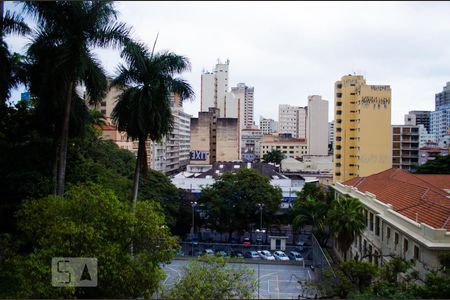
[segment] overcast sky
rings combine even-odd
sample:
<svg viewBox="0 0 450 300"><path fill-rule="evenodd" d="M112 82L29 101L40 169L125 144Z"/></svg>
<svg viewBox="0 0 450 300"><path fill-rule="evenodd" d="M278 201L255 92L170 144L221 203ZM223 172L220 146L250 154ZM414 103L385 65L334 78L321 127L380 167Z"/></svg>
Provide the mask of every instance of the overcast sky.
<svg viewBox="0 0 450 300"><path fill-rule="evenodd" d="M196 117L200 107L200 78L203 69L211 70L219 59L230 59L229 81L232 87L241 81L255 88L255 120L258 124L260 115L278 119L278 104L287 104L302 106L307 105L307 96L317 94L329 101L329 120L333 120L334 82L344 75L356 73L364 75L368 84L390 85L392 90L392 124L403 124L403 116L410 110L434 110L434 96L450 79L450 2L440 2L266 2L116 2L116 7L120 13L119 18L133 27L135 36L151 46L158 32L157 50L169 50L188 57L192 65L192 71L182 75L193 85L196 95L196 100L185 104L185 110ZM112 50L97 50L98 54L108 72L112 75L120 59L118 53ZM7 41L13 51L24 51L25 40L10 36ZM6 9L13 8L15 4L7 3Z"/></svg>

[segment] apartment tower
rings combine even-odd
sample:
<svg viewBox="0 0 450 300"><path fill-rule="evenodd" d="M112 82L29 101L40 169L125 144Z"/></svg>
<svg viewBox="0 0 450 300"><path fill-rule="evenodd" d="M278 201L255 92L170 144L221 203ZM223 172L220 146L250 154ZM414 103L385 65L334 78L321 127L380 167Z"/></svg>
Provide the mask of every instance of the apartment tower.
<svg viewBox="0 0 450 300"><path fill-rule="evenodd" d="M358 176L368 176L388 169L392 167L391 154L391 88L387 85L367 85L363 75L349 75L343 77L335 83L335 116L334 167L333 182L342 182Z"/></svg>
<svg viewBox="0 0 450 300"><path fill-rule="evenodd" d="M322 99L322 97L318 95L308 96L307 119L307 135L308 151L310 155L328 156L328 101Z"/></svg>

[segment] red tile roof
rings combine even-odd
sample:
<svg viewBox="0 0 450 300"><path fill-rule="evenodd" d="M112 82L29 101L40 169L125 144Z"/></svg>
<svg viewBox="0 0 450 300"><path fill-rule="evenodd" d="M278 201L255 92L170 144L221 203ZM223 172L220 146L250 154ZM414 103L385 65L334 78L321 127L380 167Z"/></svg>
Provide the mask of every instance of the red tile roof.
<svg viewBox="0 0 450 300"><path fill-rule="evenodd" d="M449 194L443 189L449 186L450 180L450 175L415 175L401 169L392 168L385 171L366 177L357 177L342 183L345 185L356 187L360 192L369 192L376 195L377 199L387 204L391 204L395 211L411 219L420 223L424 223L435 228L444 228L450 232L450 201Z"/></svg>

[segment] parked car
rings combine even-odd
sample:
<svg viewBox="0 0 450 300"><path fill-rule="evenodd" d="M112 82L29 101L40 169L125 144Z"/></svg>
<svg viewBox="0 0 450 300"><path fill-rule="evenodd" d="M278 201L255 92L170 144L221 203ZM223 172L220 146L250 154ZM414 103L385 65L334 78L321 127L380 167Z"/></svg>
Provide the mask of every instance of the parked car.
<svg viewBox="0 0 450 300"><path fill-rule="evenodd" d="M276 251L273 253L273 257L274 256L276 260L288 261L289 259L289 257L282 251Z"/></svg>
<svg viewBox="0 0 450 300"><path fill-rule="evenodd" d="M211 249L204 249L203 254L205 254L209 256L214 256L214 251Z"/></svg>
<svg viewBox="0 0 450 300"><path fill-rule="evenodd" d="M290 251L288 255L291 260L298 261L303 261L304 259L304 257L298 252L294 251Z"/></svg>
<svg viewBox="0 0 450 300"><path fill-rule="evenodd" d="M193 253L191 249L189 252L189 255L194 256L198 256L203 254L203 252L201 250L197 249L195 249Z"/></svg>
<svg viewBox="0 0 450 300"><path fill-rule="evenodd" d="M271 251L265 250L260 250L262 251L258 251L258 253L262 259L267 260L275 260L275 257L269 252Z"/></svg>
<svg viewBox="0 0 450 300"><path fill-rule="evenodd" d="M254 251L249 251L245 253L244 256L245 258L254 259L260 259L260 254L259 256L258 252Z"/></svg>
<svg viewBox="0 0 450 300"><path fill-rule="evenodd" d="M176 256L185 256L185 255L184 251L180 250L176 252Z"/></svg>
<svg viewBox="0 0 450 300"><path fill-rule="evenodd" d="M230 254L231 257L243 258L244 256L242 252L237 250L232 250Z"/></svg>
<svg viewBox="0 0 450 300"><path fill-rule="evenodd" d="M221 249L217 249L215 254L216 256L220 256L224 257L229 255L228 254L225 250Z"/></svg>
<svg viewBox="0 0 450 300"><path fill-rule="evenodd" d="M246 247L252 246L251 245L250 238L246 237L247 238L244 238L243 242L243 246Z"/></svg>

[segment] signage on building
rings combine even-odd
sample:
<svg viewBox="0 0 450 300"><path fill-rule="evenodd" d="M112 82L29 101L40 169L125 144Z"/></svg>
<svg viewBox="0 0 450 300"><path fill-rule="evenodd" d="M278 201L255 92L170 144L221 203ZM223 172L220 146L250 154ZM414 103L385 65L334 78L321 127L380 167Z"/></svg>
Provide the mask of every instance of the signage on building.
<svg viewBox="0 0 450 300"><path fill-rule="evenodd" d="M208 156L208 151L204 151L194 150L192 151L190 151L190 160L201 161L203 160L207 160Z"/></svg>

